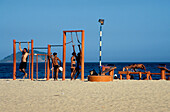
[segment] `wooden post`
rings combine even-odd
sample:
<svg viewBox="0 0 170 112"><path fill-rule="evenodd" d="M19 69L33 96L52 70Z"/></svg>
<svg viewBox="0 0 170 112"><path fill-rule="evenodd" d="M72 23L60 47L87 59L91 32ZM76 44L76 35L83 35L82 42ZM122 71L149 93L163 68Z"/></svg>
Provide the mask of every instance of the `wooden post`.
<svg viewBox="0 0 170 112"><path fill-rule="evenodd" d="M120 80L122 80L122 74L120 74Z"/></svg>
<svg viewBox="0 0 170 112"><path fill-rule="evenodd" d="M62 80L64 81L65 80L65 76L66 64L66 32L63 31L63 71Z"/></svg>
<svg viewBox="0 0 170 112"><path fill-rule="evenodd" d="M45 54L45 79L46 77L46 62L47 56Z"/></svg>
<svg viewBox="0 0 170 112"><path fill-rule="evenodd" d="M130 74L128 70L126 76L127 80L130 80Z"/></svg>
<svg viewBox="0 0 170 112"><path fill-rule="evenodd" d="M50 74L50 61L51 51L51 47L52 46L48 45L48 55L47 68L47 80L49 80Z"/></svg>
<svg viewBox="0 0 170 112"><path fill-rule="evenodd" d="M82 30L82 44L81 42L82 46L82 54L81 67L81 81L84 81L84 30Z"/></svg>
<svg viewBox="0 0 170 112"><path fill-rule="evenodd" d="M165 70L162 69L161 72L161 79L163 80L167 79L165 77Z"/></svg>
<svg viewBox="0 0 170 112"><path fill-rule="evenodd" d="M29 55L29 80L30 78L30 59L31 57L29 53Z"/></svg>
<svg viewBox="0 0 170 112"><path fill-rule="evenodd" d="M13 80L16 80L16 40L13 40Z"/></svg>
<svg viewBox="0 0 170 112"><path fill-rule="evenodd" d="M102 66L102 71L105 71L105 66ZM105 75L105 73L104 73L100 75Z"/></svg>
<svg viewBox="0 0 170 112"><path fill-rule="evenodd" d="M33 69L34 59L33 61L34 55L33 47L34 43L32 39L31 42L31 60L32 58L31 63L31 80L33 80L33 73L34 67Z"/></svg>
<svg viewBox="0 0 170 112"><path fill-rule="evenodd" d="M109 74L109 75L113 76L114 74L114 69L110 71Z"/></svg>
<svg viewBox="0 0 170 112"><path fill-rule="evenodd" d="M150 77L150 80L152 80L151 73L149 77Z"/></svg>
<svg viewBox="0 0 170 112"><path fill-rule="evenodd" d="M146 75L147 75L146 81L147 80L149 80L150 72L149 70Z"/></svg>
<svg viewBox="0 0 170 112"><path fill-rule="evenodd" d="M141 80L142 74L143 73L139 72L139 80Z"/></svg>
<svg viewBox="0 0 170 112"><path fill-rule="evenodd" d="M36 55L36 81L38 78L38 55Z"/></svg>

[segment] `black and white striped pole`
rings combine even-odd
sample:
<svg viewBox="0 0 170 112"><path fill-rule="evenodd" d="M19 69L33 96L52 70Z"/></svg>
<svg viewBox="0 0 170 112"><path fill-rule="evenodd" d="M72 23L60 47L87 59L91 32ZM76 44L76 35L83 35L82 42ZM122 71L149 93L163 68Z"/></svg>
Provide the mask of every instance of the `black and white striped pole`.
<svg viewBox="0 0 170 112"><path fill-rule="evenodd" d="M101 76L101 70L102 72L101 68L102 70L102 64L101 60L102 52L102 25L104 25L104 19L100 19L97 21L101 23L100 28L100 46L99 50L100 48L99 59L99 73Z"/></svg>

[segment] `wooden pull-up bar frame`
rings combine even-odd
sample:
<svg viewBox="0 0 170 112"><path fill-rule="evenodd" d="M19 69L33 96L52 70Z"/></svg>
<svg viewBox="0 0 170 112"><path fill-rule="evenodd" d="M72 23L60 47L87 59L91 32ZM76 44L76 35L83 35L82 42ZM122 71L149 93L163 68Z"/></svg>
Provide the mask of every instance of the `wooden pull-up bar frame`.
<svg viewBox="0 0 170 112"><path fill-rule="evenodd" d="M16 43L28 43L28 42L16 42L16 40L13 40L13 80L16 80ZM34 57L33 48L33 43L34 43L32 39L30 43L29 41L30 44L31 42L31 69L32 67L31 72L31 80L33 80L33 55Z"/></svg>
<svg viewBox="0 0 170 112"><path fill-rule="evenodd" d="M49 56L51 56L51 47L63 47L63 45L51 45L49 43L47 49L48 47L48 55L47 68L47 79L45 80L49 80L50 78L50 60ZM52 71L52 79L53 77L53 69ZM52 62L52 66L53 68L53 64Z"/></svg>
<svg viewBox="0 0 170 112"><path fill-rule="evenodd" d="M81 63L81 80L84 81L84 34L85 36L84 30L72 30L68 31L63 31L63 73L62 80L65 80L65 75L66 71L65 73L66 67L66 33L69 32L81 32L81 50L82 54Z"/></svg>

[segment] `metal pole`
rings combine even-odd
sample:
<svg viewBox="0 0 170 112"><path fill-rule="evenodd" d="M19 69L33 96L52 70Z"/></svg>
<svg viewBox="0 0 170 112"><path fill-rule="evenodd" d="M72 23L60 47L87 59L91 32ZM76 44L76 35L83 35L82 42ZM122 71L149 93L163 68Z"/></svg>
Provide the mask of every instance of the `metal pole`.
<svg viewBox="0 0 170 112"><path fill-rule="evenodd" d="M16 80L16 40L13 40L13 80Z"/></svg>
<svg viewBox="0 0 170 112"><path fill-rule="evenodd" d="M100 25L100 49L99 62L99 73L101 76L101 70L102 66L101 62L102 50L102 25Z"/></svg>

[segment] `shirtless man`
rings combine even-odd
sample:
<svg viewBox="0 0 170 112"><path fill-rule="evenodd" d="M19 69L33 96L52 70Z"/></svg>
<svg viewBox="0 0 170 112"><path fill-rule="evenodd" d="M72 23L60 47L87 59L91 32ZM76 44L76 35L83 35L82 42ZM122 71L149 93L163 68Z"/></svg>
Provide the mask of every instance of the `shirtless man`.
<svg viewBox="0 0 170 112"><path fill-rule="evenodd" d="M79 49L80 52L77 54L76 59L77 63L76 70L77 74L75 78L76 80L79 75L81 71L81 62L82 54L81 50L80 45L78 45Z"/></svg>
<svg viewBox="0 0 170 112"><path fill-rule="evenodd" d="M76 61L75 57L76 59L76 54L75 49L73 44L73 51L72 55L73 55L71 58L71 80L74 79L74 75L76 74Z"/></svg>
<svg viewBox="0 0 170 112"><path fill-rule="evenodd" d="M22 53L21 62L19 67L19 71L23 72L24 74L23 80L24 79L25 79L26 76L27 78L27 73L25 71L27 65L27 61L29 53L29 41L28 44L28 51L27 48L24 48L22 51L21 46L21 42L19 42L19 49Z"/></svg>
<svg viewBox="0 0 170 112"><path fill-rule="evenodd" d="M52 62L54 66L54 80L58 80L58 76L59 68L61 65L61 60L57 57L57 53L54 52L53 54L53 58L51 55L50 58L52 58ZM60 64L59 66L58 62L59 60Z"/></svg>

